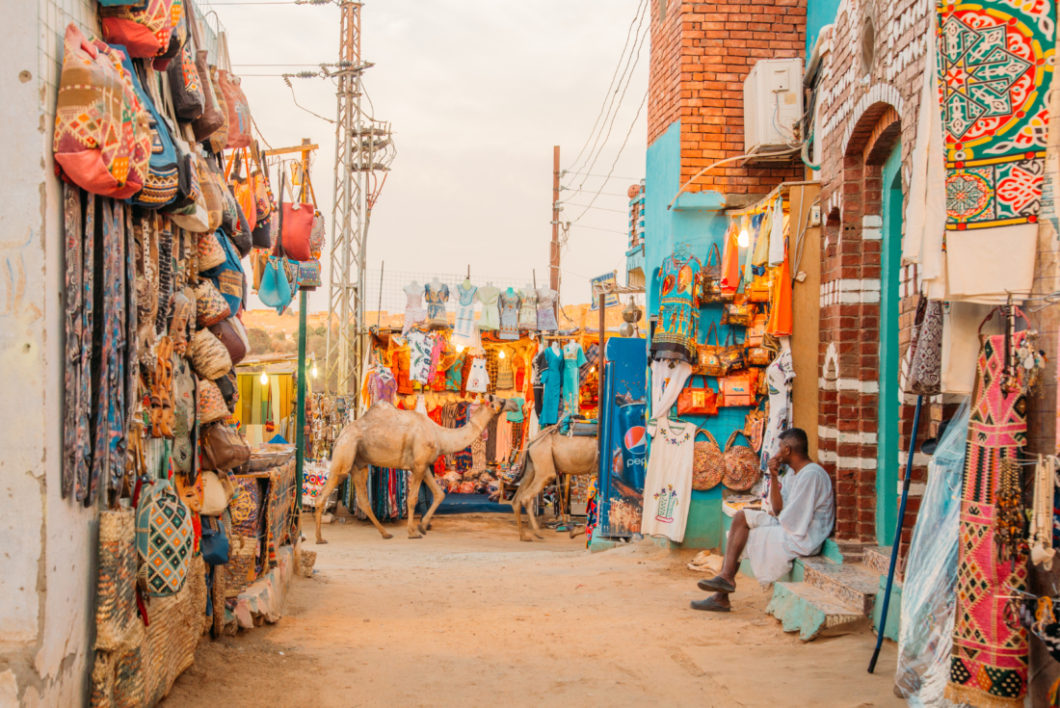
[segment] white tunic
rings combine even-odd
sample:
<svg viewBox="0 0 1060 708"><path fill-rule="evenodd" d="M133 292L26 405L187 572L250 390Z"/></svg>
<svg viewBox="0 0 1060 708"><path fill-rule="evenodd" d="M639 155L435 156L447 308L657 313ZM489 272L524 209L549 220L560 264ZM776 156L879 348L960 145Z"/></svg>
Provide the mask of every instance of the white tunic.
<svg viewBox="0 0 1060 708"><path fill-rule="evenodd" d="M783 508L778 518L762 512L744 512L755 519L747 518L751 527L745 553L750 560L754 575L762 583L774 582L791 570L793 558L810 556L818 553L831 532L835 521L834 501L831 481L825 470L817 463L809 463L797 473L790 472L780 479Z"/></svg>
<svg viewBox="0 0 1060 708"><path fill-rule="evenodd" d="M692 423L662 417L649 420L646 431L652 438L643 495L643 512L640 532L644 535L662 535L678 543L683 541L692 491L692 473L695 427Z"/></svg>

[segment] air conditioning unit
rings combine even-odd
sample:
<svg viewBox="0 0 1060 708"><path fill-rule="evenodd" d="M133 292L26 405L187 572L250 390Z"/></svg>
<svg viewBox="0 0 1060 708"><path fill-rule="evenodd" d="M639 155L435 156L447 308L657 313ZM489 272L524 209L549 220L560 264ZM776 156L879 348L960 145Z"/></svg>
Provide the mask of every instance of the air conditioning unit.
<svg viewBox="0 0 1060 708"><path fill-rule="evenodd" d="M789 148L796 140L794 126L801 120L803 113L802 75L803 65L800 58L762 60L756 63L744 82L744 121L745 153L750 154L775 153Z"/></svg>

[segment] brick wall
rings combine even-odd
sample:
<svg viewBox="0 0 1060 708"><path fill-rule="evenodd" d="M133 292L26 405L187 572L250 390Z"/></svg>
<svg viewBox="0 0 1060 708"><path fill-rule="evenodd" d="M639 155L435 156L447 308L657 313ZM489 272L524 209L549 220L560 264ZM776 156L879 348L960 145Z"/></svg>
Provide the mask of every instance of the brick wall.
<svg viewBox="0 0 1060 708"><path fill-rule="evenodd" d="M648 127L649 144L679 118L681 122L681 184L715 161L744 153L743 108L743 83L752 66L761 59L798 57L804 55L806 0L760 0L753 3L731 0L708 3L677 0L652 1L650 92ZM698 180L693 191L711 189L734 195L765 194L782 181L802 179L802 165L742 166L734 164L716 168Z"/></svg>
<svg viewBox="0 0 1060 708"><path fill-rule="evenodd" d="M833 476L837 495L837 538L842 541L872 542L875 536L881 253L881 165L897 144L901 143L903 187L908 189L909 161L914 140L928 17L934 10L933 0L848 0L840 6L835 23L824 41L821 74L816 85L819 110L814 135L822 150L821 202L826 221L822 263L821 338L821 460ZM900 351L905 351L915 302L915 272L905 267L902 276L902 290ZM919 456L915 461L906 527L911 529L923 488L925 460ZM900 410L900 465L904 468L912 422L912 400L906 399ZM921 440L929 434L931 410L922 416Z"/></svg>

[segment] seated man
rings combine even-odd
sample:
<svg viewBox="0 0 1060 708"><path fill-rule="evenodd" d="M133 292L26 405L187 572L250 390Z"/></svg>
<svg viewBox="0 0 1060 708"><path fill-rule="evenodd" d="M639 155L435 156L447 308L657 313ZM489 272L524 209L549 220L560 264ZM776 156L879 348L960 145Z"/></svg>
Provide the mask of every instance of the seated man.
<svg viewBox="0 0 1060 708"><path fill-rule="evenodd" d="M698 588L716 593L702 600L691 602L692 609L721 612L730 612L729 594L735 591L735 579L745 547L755 576L763 584L775 581L790 570L793 558L817 554L833 528L835 516L831 481L824 469L809 459L807 437L803 429L793 428L781 433L779 451L768 463L770 511L740 510L734 516L723 565L718 576L699 581ZM782 479L777 476L784 464L791 469Z"/></svg>

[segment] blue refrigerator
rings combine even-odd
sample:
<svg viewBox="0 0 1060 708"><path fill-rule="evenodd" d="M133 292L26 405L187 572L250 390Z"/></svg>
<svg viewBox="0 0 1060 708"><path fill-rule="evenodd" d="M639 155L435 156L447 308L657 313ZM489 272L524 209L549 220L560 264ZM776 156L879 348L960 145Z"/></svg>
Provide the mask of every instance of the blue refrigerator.
<svg viewBox="0 0 1060 708"><path fill-rule="evenodd" d="M597 536L614 538L629 537L639 532L643 500L643 489L646 470L648 440L645 428L647 349L646 340L642 338L612 338L607 341L605 350L604 397L601 402L602 434L600 462L599 517Z"/></svg>

